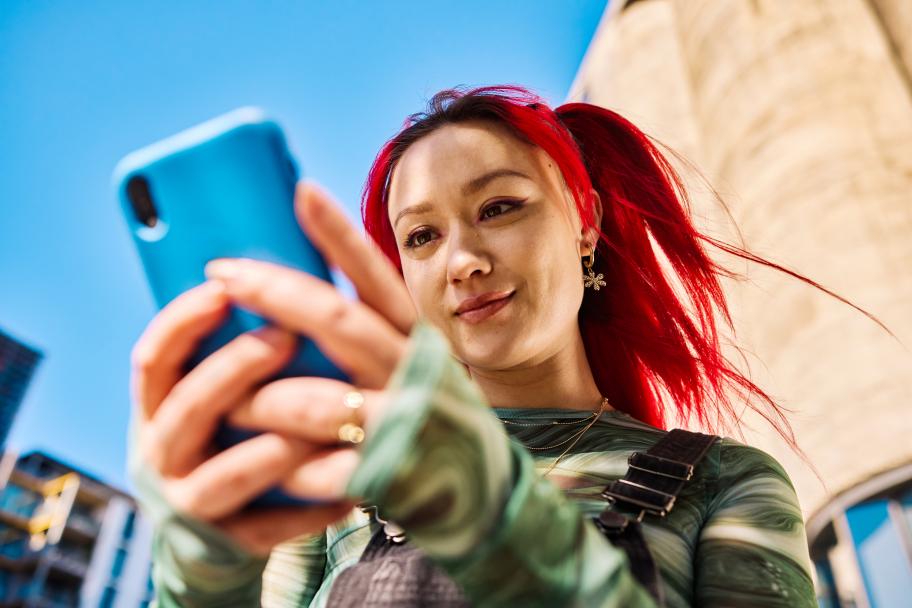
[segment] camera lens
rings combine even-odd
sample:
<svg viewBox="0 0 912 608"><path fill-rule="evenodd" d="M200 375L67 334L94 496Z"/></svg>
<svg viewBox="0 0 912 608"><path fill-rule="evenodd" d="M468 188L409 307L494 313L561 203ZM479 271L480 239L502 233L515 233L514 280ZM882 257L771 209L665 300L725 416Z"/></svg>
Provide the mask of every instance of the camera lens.
<svg viewBox="0 0 912 608"><path fill-rule="evenodd" d="M156 208L154 204L147 179L138 175L130 178L127 184L127 194L137 218L141 222L147 226L154 227L158 222L158 217Z"/></svg>

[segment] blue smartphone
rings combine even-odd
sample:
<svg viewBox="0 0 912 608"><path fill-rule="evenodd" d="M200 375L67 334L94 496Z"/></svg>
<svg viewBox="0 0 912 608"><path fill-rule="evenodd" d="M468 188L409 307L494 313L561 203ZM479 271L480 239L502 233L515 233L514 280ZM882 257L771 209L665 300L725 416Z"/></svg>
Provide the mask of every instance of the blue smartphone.
<svg viewBox="0 0 912 608"><path fill-rule="evenodd" d="M126 155L117 165L113 178L114 188L158 309L185 291L206 281L204 267L212 259L226 257L246 257L294 267L332 283L328 265L300 228L294 213L294 192L299 173L281 128L259 108L243 107ZM263 326L268 320L234 305L225 323L204 339L185 367L185 373L240 334ZM321 376L347 381L345 374L318 350L315 344L305 336L299 336L296 354L284 368L266 381L293 376ZM312 504L274 488L251 503L256 506L270 506ZM220 450L252 437L255 433L222 425L214 439Z"/></svg>

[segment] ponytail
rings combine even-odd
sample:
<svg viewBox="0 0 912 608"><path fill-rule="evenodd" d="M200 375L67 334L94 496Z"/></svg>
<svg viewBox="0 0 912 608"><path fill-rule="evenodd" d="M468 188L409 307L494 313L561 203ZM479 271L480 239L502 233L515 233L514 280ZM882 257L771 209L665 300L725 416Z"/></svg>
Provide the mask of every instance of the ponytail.
<svg viewBox="0 0 912 608"><path fill-rule="evenodd" d="M706 428L717 429L722 418L738 418L725 392L729 387L759 395L768 407L766 417L791 443L795 443L782 412L756 385L736 372L722 354L714 315L716 310L731 328L732 322L718 275L735 276L711 260L701 245L701 236L690 220L689 202L683 184L669 162L643 132L615 112L586 103L568 103L555 111L578 145L593 186L603 202L596 271L604 274L605 288L585 294L579 321L587 356L600 390L614 403L625 404L628 414L661 428L671 410L682 420L694 418ZM691 311L674 291L654 249L661 250L681 284Z"/></svg>

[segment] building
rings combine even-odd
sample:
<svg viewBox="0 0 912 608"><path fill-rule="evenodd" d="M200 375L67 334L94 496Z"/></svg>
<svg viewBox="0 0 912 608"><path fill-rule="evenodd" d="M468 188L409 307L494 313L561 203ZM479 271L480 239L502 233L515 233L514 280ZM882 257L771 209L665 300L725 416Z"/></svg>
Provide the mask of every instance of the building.
<svg viewBox="0 0 912 608"><path fill-rule="evenodd" d="M30 380L42 356L40 352L18 341L14 338L0 330L0 450L4 446L15 416Z"/></svg>
<svg viewBox="0 0 912 608"><path fill-rule="evenodd" d="M33 452L20 456L8 451L0 462L0 606L36 608L78 606L96 608L140 608L150 603L153 593L150 575L151 526L141 515L134 500L126 494L101 482L84 472L41 452Z"/></svg>
<svg viewBox="0 0 912 608"><path fill-rule="evenodd" d="M745 440L770 452L788 469L804 508L821 605L906 606L912 593L912 418L909 414L912 391L912 237L912 6L905 0L829 0L825 2L795 2L791 0L637 0L611 0L569 93L569 101L588 101L617 111L694 163L727 203L730 218L695 172L676 160L690 183L697 225L713 236L735 243L807 276L873 313L891 329L896 339L858 311L786 275L710 251L714 258L751 280L725 284L736 325L737 340L749 358L750 377L788 409L797 439L825 483L761 420L748 416Z"/></svg>

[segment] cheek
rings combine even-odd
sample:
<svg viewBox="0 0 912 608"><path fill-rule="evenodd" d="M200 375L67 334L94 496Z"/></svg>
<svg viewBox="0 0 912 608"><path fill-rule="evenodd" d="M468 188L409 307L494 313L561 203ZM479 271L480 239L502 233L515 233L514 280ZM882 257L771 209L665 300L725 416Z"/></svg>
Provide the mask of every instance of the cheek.
<svg viewBox="0 0 912 608"><path fill-rule="evenodd" d="M575 292L576 283L581 283L582 267L572 235L568 235L566 230L563 230L558 218L554 218L552 222L539 231L534 241L536 245L530 248L528 239L522 248L522 260L530 276L536 276L542 287L551 293L558 294L563 298Z"/></svg>
<svg viewBox="0 0 912 608"><path fill-rule="evenodd" d="M553 244L543 251L538 260L538 273L540 277L540 301L548 308L548 317L563 327L567 319L575 319L581 305L584 292L582 281L582 265L576 254L575 243L567 240L566 234L549 234Z"/></svg>
<svg viewBox="0 0 912 608"><path fill-rule="evenodd" d="M434 278L433 273L428 263L419 263L404 260L402 265L403 277L408 291L418 314L432 319L437 317L440 313L441 294L436 288L437 282Z"/></svg>

